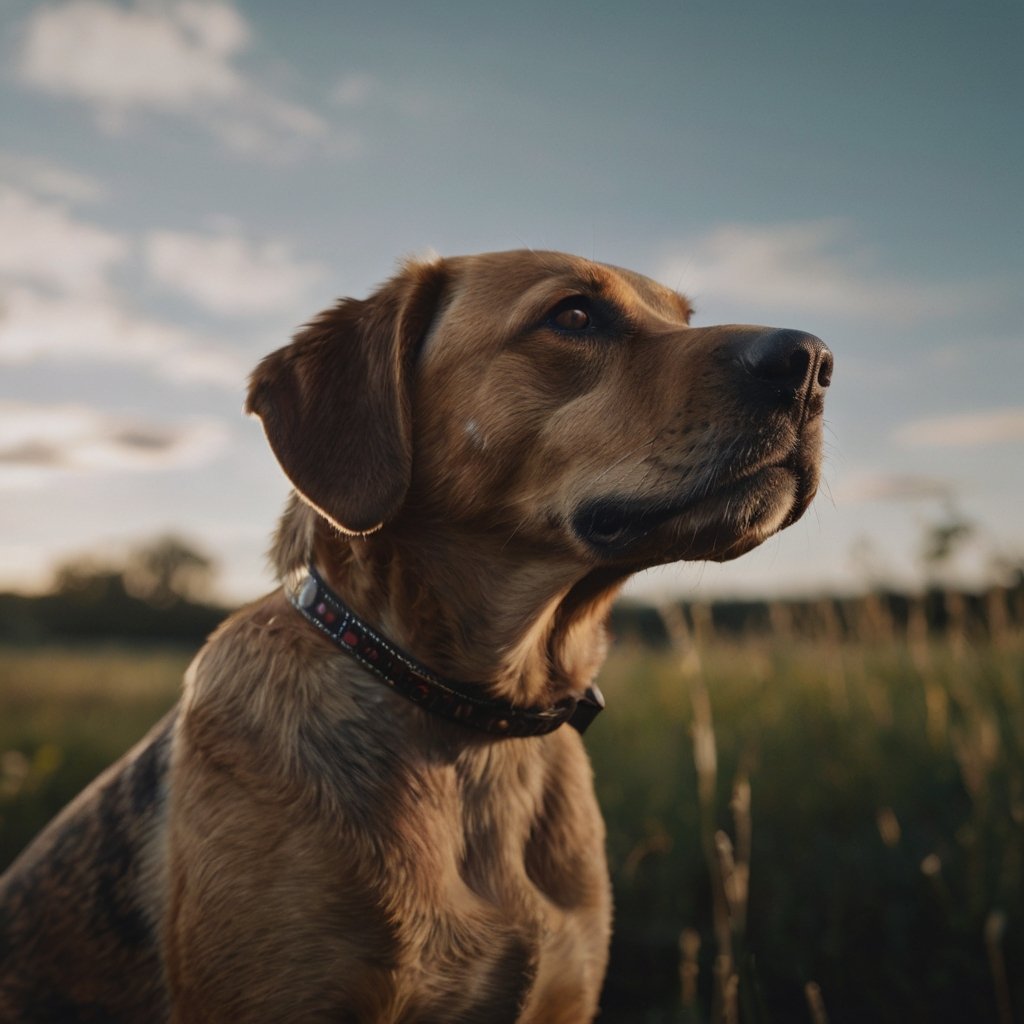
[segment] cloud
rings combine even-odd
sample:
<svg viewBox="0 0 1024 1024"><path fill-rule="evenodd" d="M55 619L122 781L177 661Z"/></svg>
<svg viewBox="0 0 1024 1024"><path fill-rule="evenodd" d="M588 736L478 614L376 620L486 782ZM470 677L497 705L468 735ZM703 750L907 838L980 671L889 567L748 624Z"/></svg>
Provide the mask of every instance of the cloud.
<svg viewBox="0 0 1024 1024"><path fill-rule="evenodd" d="M68 473L97 473L156 470L203 464L216 458L226 447L228 433L220 420L194 419L171 424L134 418L117 417L80 405L38 404L0 400L0 488L20 488L43 485L61 479Z"/></svg>
<svg viewBox="0 0 1024 1024"><path fill-rule="evenodd" d="M1007 442L1024 441L1024 408L1016 407L920 419L905 424L896 430L894 437L897 443L907 447L971 448Z"/></svg>
<svg viewBox="0 0 1024 1024"><path fill-rule="evenodd" d="M95 203L105 198L106 190L98 181L88 176L42 158L17 153L0 151L0 179L4 179L37 196L66 200L72 203Z"/></svg>
<svg viewBox="0 0 1024 1024"><path fill-rule="evenodd" d="M104 292L110 271L128 255L129 245L124 237L71 216L60 204L45 202L16 189L0 185L0 275L3 279L35 284L73 294Z"/></svg>
<svg viewBox="0 0 1024 1024"><path fill-rule="evenodd" d="M231 58L248 43L249 32L243 18L227 4L178 3L160 7L126 9L100 0L74 0L65 4L39 8L29 23L20 69L24 81L50 93L70 96L110 108L151 107L182 110L197 102L235 100L246 91L243 79L231 65Z"/></svg>
<svg viewBox="0 0 1024 1024"><path fill-rule="evenodd" d="M134 247L130 239L72 215L61 203L42 200L17 189L0 184L0 367L49 360L65 363L84 360L117 362L151 369L165 379L240 388L249 368L248 362L198 333L152 319L131 309L114 287L111 275L128 260ZM275 295L273 284L265 279L260 285ZM288 281L285 267L277 267Z"/></svg>
<svg viewBox="0 0 1024 1024"><path fill-rule="evenodd" d="M950 501L956 496L954 487L948 482L937 478L922 475L895 473L864 472L850 477L831 489L837 505L846 505L876 501L928 501L933 500Z"/></svg>
<svg viewBox="0 0 1024 1024"><path fill-rule="evenodd" d="M202 307L224 315L248 315L286 311L300 303L309 288L323 276L324 269L315 263L297 261L288 246L279 242L254 244L236 235L226 234L214 237L167 231L151 233L145 244L146 263L151 276L164 287L183 295Z"/></svg>
<svg viewBox="0 0 1024 1024"><path fill-rule="evenodd" d="M168 0L123 6L104 0L73 0L60 5L39 7L28 21L17 71L22 83L53 95L75 99L91 107L101 127L109 131L123 130L133 115L153 113L193 118L232 150L280 161L300 156L316 144L330 144L328 125L316 114L267 91L240 70L236 61L249 47L252 34L246 19L232 4L218 0Z"/></svg>
<svg viewBox="0 0 1024 1024"><path fill-rule="evenodd" d="M699 304L740 301L747 307L758 305L768 310L876 319L881 316L904 322L942 316L982 301L980 290L960 284L955 290L948 285L897 279L881 270L873 253L858 243L849 224L838 218L764 226L744 224L724 225L678 247L662 261L657 277L683 290Z"/></svg>
<svg viewBox="0 0 1024 1024"><path fill-rule="evenodd" d="M377 87L377 83L373 77L365 73L353 72L345 75L337 82L331 93L331 98L335 104L344 107L363 107Z"/></svg>
<svg viewBox="0 0 1024 1024"><path fill-rule="evenodd" d="M250 367L240 356L220 348L196 333L155 321L126 309L114 298L101 295L73 295L51 296L29 288L6 289L0 299L0 364L18 365L45 360L66 364L81 360L137 365L157 372L162 378L180 382L198 382L239 390Z"/></svg>

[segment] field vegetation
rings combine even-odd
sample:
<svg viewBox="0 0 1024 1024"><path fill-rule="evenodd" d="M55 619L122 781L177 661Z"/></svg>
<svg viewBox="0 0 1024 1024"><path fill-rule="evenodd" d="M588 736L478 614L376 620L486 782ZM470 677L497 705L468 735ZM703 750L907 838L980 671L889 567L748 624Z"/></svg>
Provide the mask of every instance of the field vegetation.
<svg viewBox="0 0 1024 1024"><path fill-rule="evenodd" d="M642 644L626 629L600 679L609 707L586 735L606 820L616 902L616 926L602 1022L930 1022L1024 1021L1024 640L1020 590L995 589L971 601L947 593L940 629L927 602L862 599L837 615L835 602L765 606L766 629L722 630L710 607L672 607L661 612L661 644ZM109 645L10 644L0 647L0 868L79 789L141 736L176 698L189 647L123 641Z"/></svg>
<svg viewBox="0 0 1024 1024"><path fill-rule="evenodd" d="M670 611L671 652L619 647L601 678L611 709L588 737L608 827L618 912L607 1007L652 1005L645 1015L626 1011L622 1021L997 1022L1024 1020L1024 717L1024 639L993 595L991 621L985 626L956 621L940 636L927 632L920 608L910 616L910 631L897 629L878 602L864 601L860 636L840 636L823 612L820 632L798 632L781 606L773 632L737 638L711 634L708 610Z"/></svg>

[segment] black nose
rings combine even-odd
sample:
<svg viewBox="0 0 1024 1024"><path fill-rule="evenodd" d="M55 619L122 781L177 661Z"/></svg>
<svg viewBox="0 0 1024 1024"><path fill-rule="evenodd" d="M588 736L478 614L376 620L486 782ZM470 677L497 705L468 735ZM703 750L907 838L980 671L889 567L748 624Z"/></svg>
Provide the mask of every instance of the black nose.
<svg viewBox="0 0 1024 1024"><path fill-rule="evenodd" d="M741 360L750 374L756 378L805 400L820 399L825 389L831 384L833 357L827 346L817 337L797 330L777 329L765 332L750 342L743 353Z"/></svg>

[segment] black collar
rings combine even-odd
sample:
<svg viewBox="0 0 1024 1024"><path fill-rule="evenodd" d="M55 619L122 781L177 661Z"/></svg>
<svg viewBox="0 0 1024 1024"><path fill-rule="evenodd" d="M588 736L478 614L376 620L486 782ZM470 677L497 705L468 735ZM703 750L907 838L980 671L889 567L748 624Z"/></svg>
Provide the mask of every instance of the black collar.
<svg viewBox="0 0 1024 1024"><path fill-rule="evenodd" d="M582 697L567 697L552 706L523 708L504 700L486 698L473 688L440 677L392 644L354 614L328 586L312 565L288 594L289 600L304 617L328 636L335 644L386 683L397 693L428 711L450 720L494 735L524 737L548 734L567 722L582 734L604 706L604 699L596 685L590 685Z"/></svg>

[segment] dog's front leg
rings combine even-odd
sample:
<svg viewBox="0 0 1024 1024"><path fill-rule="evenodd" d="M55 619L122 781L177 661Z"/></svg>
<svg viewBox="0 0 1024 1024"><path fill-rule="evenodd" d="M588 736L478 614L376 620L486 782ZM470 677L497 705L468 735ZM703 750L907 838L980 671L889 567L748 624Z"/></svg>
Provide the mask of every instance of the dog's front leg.
<svg viewBox="0 0 1024 1024"><path fill-rule="evenodd" d="M253 1024L319 1020L372 1022L388 1020L391 966L388 938L379 910L372 906L350 870L342 843L329 843L324 826L273 792L267 782L236 764L220 766L207 759L189 756L179 760L170 829L169 902L164 938L166 966L175 1023L224 1022Z"/></svg>

